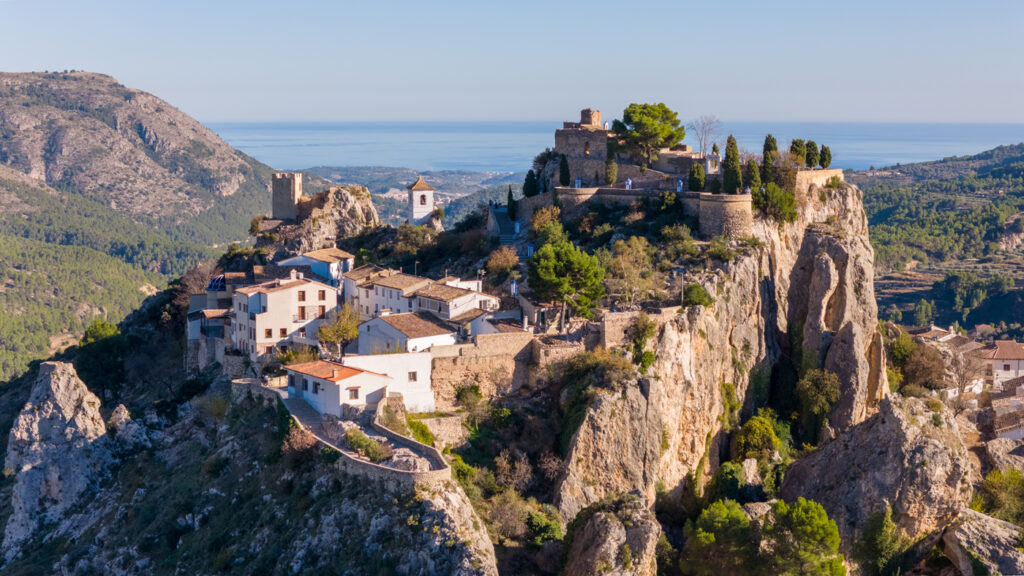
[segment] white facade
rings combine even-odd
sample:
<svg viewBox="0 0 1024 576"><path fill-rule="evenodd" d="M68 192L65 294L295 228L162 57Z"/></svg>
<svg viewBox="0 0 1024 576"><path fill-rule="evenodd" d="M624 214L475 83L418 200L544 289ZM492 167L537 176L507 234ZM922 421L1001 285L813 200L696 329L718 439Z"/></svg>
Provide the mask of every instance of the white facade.
<svg viewBox="0 0 1024 576"><path fill-rule="evenodd" d="M388 387L388 393L401 392L406 410L412 412L431 412L435 410L435 405L431 382L432 355L428 352L417 352L360 356L356 355L345 356L341 362L346 366L350 366L378 373L386 374L392 381Z"/></svg>
<svg viewBox="0 0 1024 576"><path fill-rule="evenodd" d="M329 262L305 255L301 255L281 260L278 264L281 266L309 266L313 273L327 280L329 284L335 287L341 287L343 284L343 273L350 271L354 259L350 260L348 259Z"/></svg>
<svg viewBox="0 0 1024 576"><path fill-rule="evenodd" d="M321 414L329 414L341 418L343 406L374 406L386 397L392 380L387 376L329 362L317 361L308 363L285 367L288 374L288 391L290 397L303 399ZM325 365L338 366L337 370L325 372L317 367ZM313 369L308 369L311 365L318 365Z"/></svg>
<svg viewBox="0 0 1024 576"><path fill-rule="evenodd" d="M330 312L337 307L337 289L326 284L303 278L296 278L269 282L236 290L233 298L234 318L232 325L232 339L236 348L249 356L255 363L269 354L300 344L312 347L317 347L317 333L320 325Z"/></svg>
<svg viewBox="0 0 1024 576"><path fill-rule="evenodd" d="M382 316L363 323L359 327L358 355L368 355L387 354L397 352L416 352L426 350L435 345L449 345L457 343L457 333L453 330L449 332L425 335L407 334L386 321Z"/></svg>
<svg viewBox="0 0 1024 576"><path fill-rule="evenodd" d="M434 193L435 189L425 182L422 177L418 177L416 181L407 188L408 192L408 223L414 225L422 225L428 222L435 208Z"/></svg>

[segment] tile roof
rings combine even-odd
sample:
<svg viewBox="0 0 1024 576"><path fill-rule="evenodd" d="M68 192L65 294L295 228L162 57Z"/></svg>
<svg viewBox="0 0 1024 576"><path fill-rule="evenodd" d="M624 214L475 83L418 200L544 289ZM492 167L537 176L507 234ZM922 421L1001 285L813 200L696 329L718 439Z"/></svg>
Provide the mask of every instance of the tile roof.
<svg viewBox="0 0 1024 576"><path fill-rule="evenodd" d="M208 319L226 317L230 311L230 309L205 309L201 311L201 312L204 317Z"/></svg>
<svg viewBox="0 0 1024 576"><path fill-rule="evenodd" d="M298 287L307 284L312 284L324 286L326 288L331 288L330 286L315 281L308 278L300 278L292 280L274 280L251 286L247 286L235 290L242 294L248 295L256 293L271 293Z"/></svg>
<svg viewBox="0 0 1024 576"><path fill-rule="evenodd" d="M322 262L333 263L354 258L354 255L337 248L326 248L305 253L302 255Z"/></svg>
<svg viewBox="0 0 1024 576"><path fill-rule="evenodd" d="M397 273L389 276L379 278L373 281L374 286L381 286L387 288L402 290L403 292L414 290L427 285L432 282L430 279L401 273Z"/></svg>
<svg viewBox="0 0 1024 576"><path fill-rule="evenodd" d="M383 276L391 273L390 270L371 264L365 264L343 274L343 277L354 280L358 283L363 282L377 276Z"/></svg>
<svg viewBox="0 0 1024 576"><path fill-rule="evenodd" d="M454 330L444 325L439 321L426 314L416 313L402 313L400 314L392 314L378 317L379 319L396 329L410 339L449 334L453 333Z"/></svg>
<svg viewBox="0 0 1024 576"><path fill-rule="evenodd" d="M1001 340L995 342L990 346L977 351L979 356L986 359L999 360L1024 360L1024 345L1011 340Z"/></svg>
<svg viewBox="0 0 1024 576"><path fill-rule="evenodd" d="M415 295L440 301L449 302L462 297L473 294L473 291L440 283L434 283L416 291Z"/></svg>
<svg viewBox="0 0 1024 576"><path fill-rule="evenodd" d="M319 360L303 363L283 366L286 370L328 381L337 382L368 372L364 370L333 362Z"/></svg>
<svg viewBox="0 0 1024 576"><path fill-rule="evenodd" d="M473 320L486 313L484 309L475 308L455 317L450 318L449 322L457 324L463 325Z"/></svg>
<svg viewBox="0 0 1024 576"><path fill-rule="evenodd" d="M411 185L407 187L408 190L413 191L434 191L435 189L431 186L423 179L421 175L418 175L417 180Z"/></svg>

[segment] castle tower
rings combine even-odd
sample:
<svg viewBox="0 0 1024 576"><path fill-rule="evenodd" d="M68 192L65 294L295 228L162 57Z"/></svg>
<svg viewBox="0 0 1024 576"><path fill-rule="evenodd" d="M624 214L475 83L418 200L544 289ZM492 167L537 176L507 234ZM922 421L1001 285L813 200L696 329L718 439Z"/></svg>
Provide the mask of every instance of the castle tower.
<svg viewBox="0 0 1024 576"><path fill-rule="evenodd" d="M302 173L274 173L272 179L272 218L276 220L296 220L298 216L298 204L302 194Z"/></svg>
<svg viewBox="0 0 1024 576"><path fill-rule="evenodd" d="M434 193L435 189L423 180L422 176L418 176L416 181L406 189L409 191L408 200L409 204L407 220L410 225L423 225L429 220L434 210Z"/></svg>

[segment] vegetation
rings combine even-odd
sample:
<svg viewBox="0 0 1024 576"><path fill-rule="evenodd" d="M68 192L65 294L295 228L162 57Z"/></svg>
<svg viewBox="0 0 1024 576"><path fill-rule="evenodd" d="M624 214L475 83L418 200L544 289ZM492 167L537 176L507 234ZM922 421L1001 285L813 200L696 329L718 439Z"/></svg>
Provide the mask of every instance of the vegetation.
<svg viewBox="0 0 1024 576"><path fill-rule="evenodd" d="M569 186L571 181L571 176L568 161L565 155L561 155L559 163L559 182L561 186Z"/></svg>
<svg viewBox="0 0 1024 576"><path fill-rule="evenodd" d="M818 433L840 396L838 376L833 373L814 369L809 371L796 385L796 390L801 406L801 415L805 430L805 436L816 442Z"/></svg>
<svg viewBox="0 0 1024 576"><path fill-rule="evenodd" d="M817 166L820 159L820 155L818 147L815 141L811 140L807 140L805 147L805 162L808 168L813 168Z"/></svg>
<svg viewBox="0 0 1024 576"><path fill-rule="evenodd" d="M752 418L743 424L736 436L735 445L735 451L738 458L757 457L770 457L771 453L777 450L781 443L775 432L773 421L766 417L758 415Z"/></svg>
<svg viewBox="0 0 1024 576"><path fill-rule="evenodd" d="M671 148L683 140L685 136L685 129L680 123L677 114L662 103L652 104L642 104L632 103L624 110L622 120L614 120L612 129L624 142L620 151L630 155L643 167L649 167L657 158L657 151L662 148Z"/></svg>
<svg viewBox="0 0 1024 576"><path fill-rule="evenodd" d="M595 252L599 264L606 270L605 283L610 293L626 304L632 304L642 300L656 299L664 290L664 276L653 265L653 258L658 250L642 236L632 236L627 239L617 240L613 245L611 251L602 248Z"/></svg>
<svg viewBox="0 0 1024 576"><path fill-rule="evenodd" d="M345 439L352 448L358 451L364 456L373 462L378 463L388 459L392 456L392 449L388 444L382 443L370 438L360 430L356 428L350 428L345 433Z"/></svg>
<svg viewBox="0 0 1024 576"><path fill-rule="evenodd" d="M633 363L637 365L641 374L646 374L648 370L655 360L655 353L647 349L647 344L650 339L656 335L657 329L657 325L645 313L641 313L636 318L629 331L630 347Z"/></svg>
<svg viewBox="0 0 1024 576"><path fill-rule="evenodd" d="M827 146L823 145L820 150L820 155L819 164L821 168L826 169L830 167L832 159L831 149Z"/></svg>
<svg viewBox="0 0 1024 576"><path fill-rule="evenodd" d="M807 150L806 145L803 139L794 139L791 141L790 152L801 164L806 165L806 156Z"/></svg>
<svg viewBox="0 0 1024 576"><path fill-rule="evenodd" d="M778 146L774 135L768 134L765 138L762 155L761 174L761 180L764 185L774 182L774 174L773 165L778 152Z"/></svg>
<svg viewBox="0 0 1024 576"><path fill-rule="evenodd" d="M683 307L696 306L703 306L707 307L713 304L714 300L704 287L700 283L693 282L686 285L683 294Z"/></svg>
<svg viewBox="0 0 1024 576"><path fill-rule="evenodd" d="M522 188L523 196L528 197L536 196L539 192L539 184L536 175L532 169L527 172L524 183Z"/></svg>
<svg viewBox="0 0 1024 576"><path fill-rule="evenodd" d="M688 180L688 190L693 191L703 191L705 187L706 177L705 170L702 164L695 163L691 165Z"/></svg>
<svg viewBox="0 0 1024 576"><path fill-rule="evenodd" d="M901 560L903 556L907 551L912 543L910 539L903 536L892 517L892 508L887 505L884 512L873 515L869 520L863 534L862 538L855 547L854 553L862 569L869 576L899 576L902 572Z"/></svg>
<svg viewBox="0 0 1024 576"><path fill-rule="evenodd" d="M407 418L407 425L414 439L421 443L429 446L433 446L436 440L434 436L427 426L422 421L414 419Z"/></svg>
<svg viewBox="0 0 1024 576"><path fill-rule="evenodd" d="M795 222L797 215L794 194L782 188L773 182L768 182L763 191L758 190L752 191L752 201L753 207L778 222Z"/></svg>
<svg viewBox="0 0 1024 576"><path fill-rule="evenodd" d="M737 194L743 191L743 179L737 143L734 137L730 135L727 141L725 155L722 164L722 190L728 194Z"/></svg>
<svg viewBox="0 0 1024 576"><path fill-rule="evenodd" d="M566 240L545 243L528 262L528 276L530 286L541 299L562 304L562 319L567 306L574 313L586 318L592 317L591 307L604 295L604 286L602 282L605 272L595 256L588 254Z"/></svg>
<svg viewBox="0 0 1024 576"><path fill-rule="evenodd" d="M326 322L319 327L317 335L319 341L331 349L337 349L336 356L343 356L345 347L350 343L358 338L359 334L358 328L361 323L357 312L346 301L337 310L330 313Z"/></svg>
<svg viewBox="0 0 1024 576"><path fill-rule="evenodd" d="M755 160L752 156L748 160L745 166L743 178L746 185L748 187L752 190L759 190L762 185L760 174L760 168Z"/></svg>
<svg viewBox="0 0 1024 576"><path fill-rule="evenodd" d="M1021 470L1010 468L1004 471L994 470L986 476L982 486L977 492L971 504L971 508L1002 520L1013 523L1019 526L1024 526L1024 474Z"/></svg>
<svg viewBox="0 0 1024 576"><path fill-rule="evenodd" d="M610 185L614 185L617 181L618 177L618 165L613 158L608 158L605 167L605 182Z"/></svg>

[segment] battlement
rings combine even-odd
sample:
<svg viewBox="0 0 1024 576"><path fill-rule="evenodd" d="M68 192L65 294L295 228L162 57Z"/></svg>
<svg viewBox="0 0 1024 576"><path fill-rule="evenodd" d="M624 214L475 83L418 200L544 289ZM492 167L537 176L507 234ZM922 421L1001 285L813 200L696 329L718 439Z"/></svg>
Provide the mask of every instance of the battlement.
<svg viewBox="0 0 1024 576"><path fill-rule="evenodd" d="M298 207L302 194L302 173L273 173L272 180L272 218L276 220L297 220L299 211Z"/></svg>

